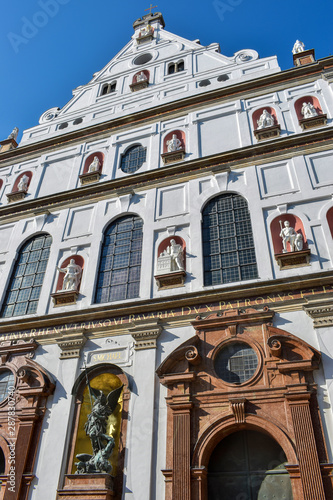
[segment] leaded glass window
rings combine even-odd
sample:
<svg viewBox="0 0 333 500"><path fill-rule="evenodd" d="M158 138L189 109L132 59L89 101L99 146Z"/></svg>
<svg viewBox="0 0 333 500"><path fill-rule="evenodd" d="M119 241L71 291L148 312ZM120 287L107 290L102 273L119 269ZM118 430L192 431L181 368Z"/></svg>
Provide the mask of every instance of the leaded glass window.
<svg viewBox="0 0 333 500"><path fill-rule="evenodd" d="M224 382L240 384L252 378L256 371L258 366L258 358L255 351L247 344L243 342L230 342L218 352L214 362L214 367L217 374Z"/></svg>
<svg viewBox="0 0 333 500"><path fill-rule="evenodd" d="M95 303L103 303L139 297L142 245L142 232L143 222L140 217L132 215L119 218L108 227L105 233L99 269Z"/></svg>
<svg viewBox="0 0 333 500"><path fill-rule="evenodd" d="M31 239L23 245L19 253L7 291L2 310L2 317L7 317L18 316L36 313L38 302L41 292L45 272L49 256L52 239L50 235L39 235Z"/></svg>
<svg viewBox="0 0 333 500"><path fill-rule="evenodd" d="M203 211L203 224L202 222L203 236L204 276L204 285L213 285L257 278L258 276L254 244L250 216L246 200L238 194L223 194L211 200L205 207Z"/></svg>
<svg viewBox="0 0 333 500"><path fill-rule="evenodd" d="M141 167L146 160L146 148L140 145L135 146L131 147L122 155L121 159L121 163L120 167L123 172L128 173L133 173Z"/></svg>
<svg viewBox="0 0 333 500"><path fill-rule="evenodd" d="M14 375L10 370L7 370L0 372L0 402L1 402L8 397L9 392L13 390L14 382Z"/></svg>

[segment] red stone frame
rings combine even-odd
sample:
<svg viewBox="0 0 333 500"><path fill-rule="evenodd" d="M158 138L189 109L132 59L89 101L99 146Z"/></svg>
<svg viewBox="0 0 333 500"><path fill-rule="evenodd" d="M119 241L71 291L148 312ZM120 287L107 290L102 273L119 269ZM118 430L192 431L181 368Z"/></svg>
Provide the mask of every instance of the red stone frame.
<svg viewBox="0 0 333 500"><path fill-rule="evenodd" d="M268 434L281 446L288 460L286 468L290 475L294 500L333 500L332 473L333 465L329 464L317 401L313 372L320 364L320 354L303 341L285 331L271 326L274 313L265 308L261 311L252 309L213 314L205 319L198 318L193 324L196 334L167 357L157 370L161 383L168 387L167 405L168 413L166 470L162 471L166 482L166 500L207 500L207 471L210 456L216 445L229 434L240 430L251 429ZM249 345L257 352L259 363L254 376L244 383L236 384L225 383L217 375L214 369L214 359L222 344L241 340Z"/></svg>
<svg viewBox="0 0 333 500"><path fill-rule="evenodd" d="M121 419L120 436L118 455L118 459L117 474L114 481L114 493L111 500L121 500L123 483L124 465L126 446L126 440L128 416L130 393L128 379L122 369L115 365L107 363L103 363L86 369L89 380L103 373L111 373L118 376L124 386L123 391L123 406ZM66 470L65 480L72 476L72 465L75 458L74 455L75 445L77 438L79 420L83 396L83 392L86 386L86 373L82 372L74 385L72 393L75 397L75 407L72 428L70 432L71 440ZM82 491L72 492L71 496L66 496L66 490L58 490L59 498L82 499ZM99 499L102 498L108 500L109 496L95 496ZM106 474L97 474L96 476L109 476ZM76 475L78 479L86 475ZM90 489L87 486L86 490Z"/></svg>
<svg viewBox="0 0 333 500"><path fill-rule="evenodd" d="M14 384L15 388L14 395L15 404L8 397L0 403L0 444L5 457L5 474L0 477L2 483L0 494L0 500L27 500L29 495L29 488L34 476L33 472L42 425L43 417L46 410L47 397L53 393L55 385L50 376L43 368L32 359L38 346L33 340L27 342L21 340L1 342L0 350L0 370L10 370L15 376ZM15 491L9 491L10 486L8 473L10 465L8 459L13 457L9 444L15 441ZM12 409L15 405L14 415Z"/></svg>

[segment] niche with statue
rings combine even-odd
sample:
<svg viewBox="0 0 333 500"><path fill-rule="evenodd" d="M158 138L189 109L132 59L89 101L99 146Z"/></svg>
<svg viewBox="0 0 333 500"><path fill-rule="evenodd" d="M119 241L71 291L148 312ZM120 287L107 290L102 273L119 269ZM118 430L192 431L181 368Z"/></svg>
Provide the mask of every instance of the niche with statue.
<svg viewBox="0 0 333 500"><path fill-rule="evenodd" d="M271 107L265 107L257 110L253 113L252 117L254 128L254 135L258 141L274 138L280 136L281 128L278 122L276 114L275 109Z"/></svg>
<svg viewBox="0 0 333 500"><path fill-rule="evenodd" d="M281 270L291 268L309 265L311 252L308 246L302 221L297 216L290 214L284 214L275 218L271 223L271 231L273 243L275 258Z"/></svg>
<svg viewBox="0 0 333 500"><path fill-rule="evenodd" d="M185 132L178 130L174 130L166 135L163 141L163 152L161 155L164 164L174 163L183 160L185 157Z"/></svg>
<svg viewBox="0 0 333 500"><path fill-rule="evenodd" d="M81 184L82 185L98 182L101 176L102 168L104 160L104 155L100 152L95 152L87 157L84 163L83 173L79 176Z"/></svg>
<svg viewBox="0 0 333 500"><path fill-rule="evenodd" d="M17 177L14 183L11 193L8 193L7 196L8 202L10 203L22 200L26 197L28 190L32 177L32 172L24 172Z"/></svg>
<svg viewBox="0 0 333 500"><path fill-rule="evenodd" d="M172 236L163 240L160 244L158 248L157 266L155 278L159 290L169 288L184 286L186 274L185 261L186 249L184 240L178 236Z"/></svg>
<svg viewBox="0 0 333 500"><path fill-rule="evenodd" d="M295 103L295 110L299 121L299 125L301 126L303 130L306 130L318 127L325 126L327 123L327 115L323 113L318 99L314 96L305 96L298 99Z"/></svg>

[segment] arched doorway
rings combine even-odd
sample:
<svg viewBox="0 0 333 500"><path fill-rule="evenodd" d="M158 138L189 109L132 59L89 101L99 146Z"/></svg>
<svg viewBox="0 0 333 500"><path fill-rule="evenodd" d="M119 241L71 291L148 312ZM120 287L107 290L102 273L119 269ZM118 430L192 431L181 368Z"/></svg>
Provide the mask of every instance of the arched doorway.
<svg viewBox="0 0 333 500"><path fill-rule="evenodd" d="M253 430L242 430L229 435L217 444L210 457L208 469L208 500L263 500L267 499L282 500L293 500L290 477L284 466L287 461L285 454L277 442L267 435Z"/></svg>

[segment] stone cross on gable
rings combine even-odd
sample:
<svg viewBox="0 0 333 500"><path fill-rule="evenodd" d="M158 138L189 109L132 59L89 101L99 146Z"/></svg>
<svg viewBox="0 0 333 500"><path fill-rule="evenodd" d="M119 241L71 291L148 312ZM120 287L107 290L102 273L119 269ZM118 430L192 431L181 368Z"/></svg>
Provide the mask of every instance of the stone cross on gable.
<svg viewBox="0 0 333 500"><path fill-rule="evenodd" d="M152 9L153 9L157 8L157 4L156 6L152 6L152 4L150 4L150 8L144 10L147 11L149 10L149 14L151 14Z"/></svg>

